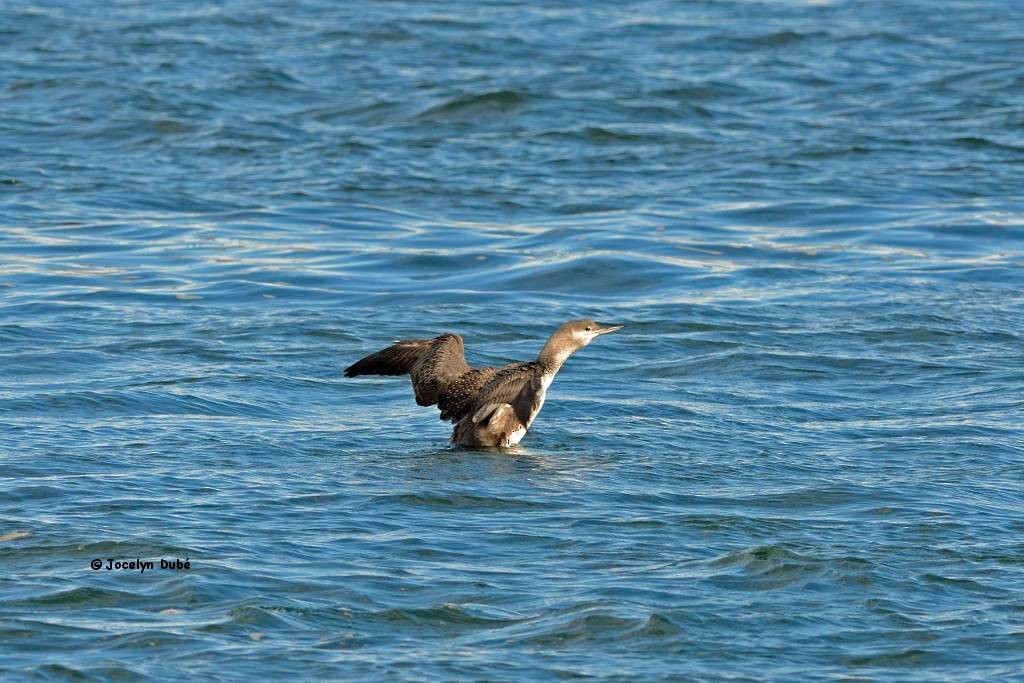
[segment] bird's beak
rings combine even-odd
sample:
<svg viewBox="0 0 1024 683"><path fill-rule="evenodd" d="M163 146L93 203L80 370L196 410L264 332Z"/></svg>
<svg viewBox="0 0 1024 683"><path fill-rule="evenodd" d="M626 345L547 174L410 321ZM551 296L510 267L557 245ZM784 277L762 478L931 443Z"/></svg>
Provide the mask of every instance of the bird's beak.
<svg viewBox="0 0 1024 683"><path fill-rule="evenodd" d="M622 328L624 325L617 325L613 326L599 328L596 330L596 334L600 335L616 331Z"/></svg>

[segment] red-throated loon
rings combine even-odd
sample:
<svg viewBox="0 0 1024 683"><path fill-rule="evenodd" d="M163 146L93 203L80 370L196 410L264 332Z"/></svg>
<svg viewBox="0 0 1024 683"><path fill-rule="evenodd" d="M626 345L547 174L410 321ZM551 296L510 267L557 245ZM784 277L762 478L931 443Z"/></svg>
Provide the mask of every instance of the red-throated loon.
<svg viewBox="0 0 1024 683"><path fill-rule="evenodd" d="M590 319L569 321L554 332L534 361L510 364L499 368L470 368L464 358L463 338L457 334L446 333L432 339L398 341L391 346L361 359L345 370L345 377L364 375L410 375L417 403L422 406L438 405L441 419L454 422L451 443L473 447L509 447L519 443L543 406L547 389L561 366L574 352L590 343L597 336L620 329L622 325L602 327Z"/></svg>

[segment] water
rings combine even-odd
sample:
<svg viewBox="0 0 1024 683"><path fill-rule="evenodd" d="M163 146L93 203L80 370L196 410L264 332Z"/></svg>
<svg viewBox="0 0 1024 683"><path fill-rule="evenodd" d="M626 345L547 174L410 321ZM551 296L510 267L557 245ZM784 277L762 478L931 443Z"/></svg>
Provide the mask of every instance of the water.
<svg viewBox="0 0 1024 683"><path fill-rule="evenodd" d="M1024 200L1024 4L1009 0L774 2L304 2L0 3L0 673L5 680L145 680L159 677L467 681L594 677L618 680L1019 680L1024 669ZM536 426L514 453L453 450L434 411L415 407L404 379L340 377L344 366L398 338L459 331L475 364L531 358L557 324L582 315L627 326L578 353L558 377ZM154 561L150 570L91 570L91 560ZM188 558L188 570L158 566Z"/></svg>

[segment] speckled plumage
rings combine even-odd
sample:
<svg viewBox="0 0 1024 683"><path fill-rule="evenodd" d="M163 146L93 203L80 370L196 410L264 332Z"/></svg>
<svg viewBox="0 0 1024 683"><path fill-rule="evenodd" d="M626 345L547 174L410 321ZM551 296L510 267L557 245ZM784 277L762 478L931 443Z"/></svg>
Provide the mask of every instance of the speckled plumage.
<svg viewBox="0 0 1024 683"><path fill-rule="evenodd" d="M500 367L471 368L465 361L463 339L458 334L446 333L432 339L403 340L361 359L345 370L345 377L364 375L410 375L417 403L424 406L438 404L440 418L455 423L450 441L463 446L505 447L517 444L532 424L543 405L547 389L562 364L571 354L601 334L617 330L620 326L602 328L590 320L578 320L564 324L550 338L535 361L516 363Z"/></svg>

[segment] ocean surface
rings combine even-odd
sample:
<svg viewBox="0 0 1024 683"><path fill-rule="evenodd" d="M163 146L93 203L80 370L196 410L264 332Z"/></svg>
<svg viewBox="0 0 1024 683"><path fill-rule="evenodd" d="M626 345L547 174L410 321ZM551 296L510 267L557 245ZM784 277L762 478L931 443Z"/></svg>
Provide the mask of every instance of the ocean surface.
<svg viewBox="0 0 1024 683"><path fill-rule="evenodd" d="M617 681L1024 681L1024 4L1015 0L400 1L0 1L0 677L5 681L293 680L478 681L598 678ZM342 378L343 367L397 339L460 332L472 364L530 360L559 323L582 316L626 327L577 353L554 382L543 412L519 449L456 450L435 410L417 407L405 378Z"/></svg>

